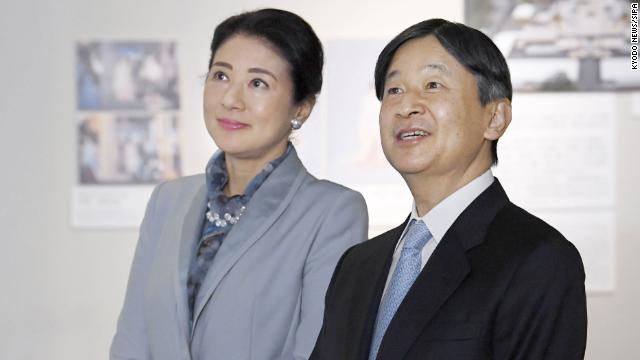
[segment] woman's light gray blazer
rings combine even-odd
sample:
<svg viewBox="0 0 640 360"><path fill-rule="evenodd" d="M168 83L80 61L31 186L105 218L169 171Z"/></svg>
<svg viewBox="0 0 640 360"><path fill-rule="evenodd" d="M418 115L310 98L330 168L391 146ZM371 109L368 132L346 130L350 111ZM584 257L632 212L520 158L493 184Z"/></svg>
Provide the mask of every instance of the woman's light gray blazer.
<svg viewBox="0 0 640 360"><path fill-rule="evenodd" d="M338 259L347 248L366 239L368 223L367 210L363 197L359 193L330 182L316 179L307 172L294 150L271 174L254 195L241 219L226 237L209 270L196 299L193 329L189 329L186 283L188 268L200 235L206 204L205 175L190 176L159 185L152 193L141 228L124 303L111 348L111 359L198 360L213 359L230 360L307 359L313 349L322 321L325 292Z"/></svg>

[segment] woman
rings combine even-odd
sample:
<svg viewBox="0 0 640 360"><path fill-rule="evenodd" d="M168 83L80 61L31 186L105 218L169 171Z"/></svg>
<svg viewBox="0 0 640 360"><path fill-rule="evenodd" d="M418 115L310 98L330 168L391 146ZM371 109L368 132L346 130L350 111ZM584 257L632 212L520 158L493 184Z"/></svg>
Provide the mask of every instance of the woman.
<svg viewBox="0 0 640 360"><path fill-rule="evenodd" d="M152 194L142 225L125 300L111 349L111 359L261 359L303 359L310 355L321 325L325 291L336 263L345 249L367 238L367 209L361 194L336 184L316 179L305 170L288 138L292 130L299 129L311 112L322 83L323 54L320 42L308 24L296 15L282 10L266 9L231 17L217 27L212 41L208 75L204 91L205 126L220 150L209 161L205 174L183 178L159 185Z"/></svg>

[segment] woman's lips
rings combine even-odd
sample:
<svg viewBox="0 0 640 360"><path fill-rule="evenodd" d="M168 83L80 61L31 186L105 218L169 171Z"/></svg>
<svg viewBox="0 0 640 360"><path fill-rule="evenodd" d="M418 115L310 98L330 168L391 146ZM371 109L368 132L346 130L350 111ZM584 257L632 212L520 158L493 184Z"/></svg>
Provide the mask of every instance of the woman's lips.
<svg viewBox="0 0 640 360"><path fill-rule="evenodd" d="M240 130L249 127L249 125L248 124L237 121L230 119L222 118L218 118L218 122L223 129L232 131L233 130Z"/></svg>

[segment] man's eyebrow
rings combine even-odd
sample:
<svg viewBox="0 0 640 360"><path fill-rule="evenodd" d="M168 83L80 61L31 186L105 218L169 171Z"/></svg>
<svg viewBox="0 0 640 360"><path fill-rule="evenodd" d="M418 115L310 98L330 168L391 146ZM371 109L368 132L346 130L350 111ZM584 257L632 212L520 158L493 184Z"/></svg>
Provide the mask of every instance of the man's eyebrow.
<svg viewBox="0 0 640 360"><path fill-rule="evenodd" d="M399 74L399 70L393 70L391 71L386 75L385 80L389 80L389 79L394 77L398 75Z"/></svg>
<svg viewBox="0 0 640 360"><path fill-rule="evenodd" d="M441 63L432 63L425 65L425 68L431 70L435 70L439 71L448 75L452 73L451 72L449 68L445 65Z"/></svg>
<svg viewBox="0 0 640 360"><path fill-rule="evenodd" d="M450 75L451 73L450 69L445 65L441 63L429 63L424 66L424 69L429 70L435 70L443 73L446 75ZM385 80L388 80L398 75L401 72L398 70L392 70L386 75Z"/></svg>

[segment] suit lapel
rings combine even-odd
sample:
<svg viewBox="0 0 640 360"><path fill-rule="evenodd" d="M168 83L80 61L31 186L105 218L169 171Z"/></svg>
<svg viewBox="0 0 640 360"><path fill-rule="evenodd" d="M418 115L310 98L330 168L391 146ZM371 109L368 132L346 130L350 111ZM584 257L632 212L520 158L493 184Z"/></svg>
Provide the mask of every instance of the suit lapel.
<svg viewBox="0 0 640 360"><path fill-rule="evenodd" d="M464 210L444 236L404 299L391 322L383 339L379 351L377 359L382 360L393 360L401 358L405 355L425 327L441 307L467 277L471 270L466 251L484 242L487 230L496 214L509 201L499 182L496 178L491 186L482 193Z"/></svg>
<svg viewBox="0 0 640 360"><path fill-rule="evenodd" d="M177 271L175 273L174 286L178 317L182 333L185 339L188 339L189 329L189 311L187 301L187 293L186 286L189 268L197 244L201 235L202 227L207 200L205 183L204 180L190 203L182 223L178 253Z"/></svg>
<svg viewBox="0 0 640 360"><path fill-rule="evenodd" d="M291 154L275 169L255 193L248 204L246 210L241 219L232 229L226 237L207 273L195 302L193 330L203 309L222 280L245 252L257 241L278 218L289 204L307 174L294 149Z"/></svg>
<svg viewBox="0 0 640 360"><path fill-rule="evenodd" d="M369 241L379 241L380 244L372 251L371 256L364 260L361 271L366 277L362 282L374 285L365 287L363 291L358 292L357 306L353 315L353 324L358 327L353 330L353 338L357 339L360 338L360 345L355 349L356 353L350 354L349 358L358 359L367 359L369 354L375 321L394 252L395 248L408 220L408 217L403 224L381 235L380 238ZM358 321L355 319L364 319L364 321Z"/></svg>
<svg viewBox="0 0 640 360"><path fill-rule="evenodd" d="M438 310L465 278L470 270L470 266L458 239L454 236L445 236L434 252L404 299L391 322L383 339L379 350L378 359L398 359L407 352L424 327L432 318Z"/></svg>

